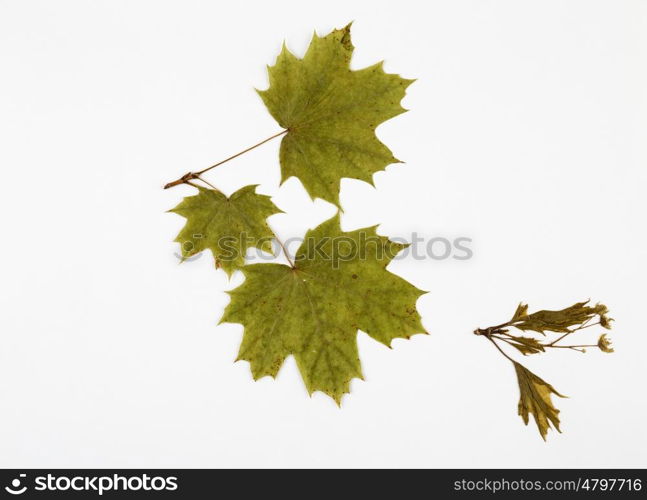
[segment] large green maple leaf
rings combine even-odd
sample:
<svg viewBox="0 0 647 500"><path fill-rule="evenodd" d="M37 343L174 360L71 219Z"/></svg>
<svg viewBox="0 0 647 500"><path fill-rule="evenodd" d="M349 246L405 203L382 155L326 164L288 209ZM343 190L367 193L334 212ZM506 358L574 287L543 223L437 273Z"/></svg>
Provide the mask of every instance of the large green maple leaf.
<svg viewBox="0 0 647 500"><path fill-rule="evenodd" d="M198 194L184 198L182 202L170 211L179 214L187 219L186 223L175 239L181 245L182 261L206 249L210 249L215 259L216 267L220 267L229 275L244 265L247 249L253 246L272 254L271 242L274 236L266 221L269 216L281 212L272 202L269 196L257 194L255 184L240 189L229 197L217 190L198 187Z"/></svg>
<svg viewBox="0 0 647 500"><path fill-rule="evenodd" d="M393 338L408 338L413 334L425 332L416 309L416 301L424 292L386 269L392 258L405 247L377 234L374 227L348 232L342 232L338 215L308 232L296 256L294 267L278 264L252 264L242 269L246 279L242 285L230 292L231 300L220 322L242 323L244 334L237 360L249 360L254 379L276 375L287 356L293 355L309 392L321 391L329 395L339 404L344 393L348 393L351 379L363 377L356 343L358 328L389 347Z"/></svg>
<svg viewBox="0 0 647 500"><path fill-rule="evenodd" d="M400 104L406 89L413 81L383 71L381 62L355 72L349 68L353 49L349 26L333 31L325 37L314 36L303 59L296 58L284 45L275 65L268 68L270 86L267 90L258 92L271 114L287 132L282 140L280 150L281 182L292 176L298 177L312 198L319 197L339 206L340 179L344 177L359 179L371 183L373 174L390 164L399 162L385 145L376 138L375 129L381 123L406 111Z"/></svg>

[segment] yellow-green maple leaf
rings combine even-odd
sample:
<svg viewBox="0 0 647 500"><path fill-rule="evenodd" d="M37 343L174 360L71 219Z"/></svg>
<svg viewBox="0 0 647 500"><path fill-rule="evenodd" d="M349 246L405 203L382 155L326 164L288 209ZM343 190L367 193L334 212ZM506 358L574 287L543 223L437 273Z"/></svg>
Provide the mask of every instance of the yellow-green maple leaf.
<svg viewBox="0 0 647 500"><path fill-rule="evenodd" d="M424 292L386 269L392 258L405 247L377 234L374 227L344 233L341 229L338 215L308 232L297 253L294 267L278 264L254 264L243 267L245 282L230 293L231 299L220 322L242 323L244 334L237 360L248 360L255 380L264 376L276 376L286 357L294 355L308 392L323 391L339 404L344 393L348 393L351 379L363 377L356 343L358 328L389 347L393 338L408 338L413 334L425 332L416 309L416 301Z"/></svg>
<svg viewBox="0 0 647 500"><path fill-rule="evenodd" d="M567 308L560 310L541 310L531 314L527 313L528 305L521 303L518 307L510 323L513 326L523 331L535 331L540 333L551 332L559 332L566 333L571 331L571 327L579 325L585 324L597 315L602 319L610 320L605 315L608 311L607 307L601 303L594 306L588 306L589 300L577 303Z"/></svg>
<svg viewBox="0 0 647 500"><path fill-rule="evenodd" d="M517 362L513 362L517 376L520 393L520 399L518 405L518 413L522 418L526 426L529 421L529 414L532 414L542 437L545 441L550 424L559 432L561 432L559 426L560 422L558 416L559 412L552 403L551 394L561 397L565 397L556 391L552 386Z"/></svg>
<svg viewBox="0 0 647 500"><path fill-rule="evenodd" d="M182 261L206 249L211 250L215 260L216 267L220 267L229 275L244 265L247 249L253 246L272 254L271 240L275 236L265 221L269 216L281 212L272 202L269 196L257 194L255 184L241 188L229 197L216 190L198 187L198 194L184 198L182 202L170 211L179 214L187 219L186 223L175 239L181 245Z"/></svg>
<svg viewBox="0 0 647 500"><path fill-rule="evenodd" d="M400 104L406 89L413 81L383 71L381 62L355 72L349 68L353 49L349 26L333 31L325 37L314 35L303 59L296 58L284 45L275 65L268 68L270 87L259 94L273 117L287 131L280 146L281 182L292 176L298 177L312 198L319 197L339 206L340 179L344 177L353 178L372 183L373 174L390 164L399 162L385 145L376 138L375 129L381 123L406 111Z"/></svg>

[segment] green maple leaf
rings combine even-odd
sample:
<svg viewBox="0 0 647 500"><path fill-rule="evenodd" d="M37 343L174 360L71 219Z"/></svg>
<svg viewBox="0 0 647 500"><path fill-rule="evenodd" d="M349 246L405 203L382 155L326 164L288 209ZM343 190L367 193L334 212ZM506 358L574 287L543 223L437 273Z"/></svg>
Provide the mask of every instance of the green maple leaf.
<svg viewBox="0 0 647 500"><path fill-rule="evenodd" d="M542 438L546 440L547 433L551 423L558 432L561 432L559 426L560 422L558 417L559 411L554 406L551 399L551 393L560 397L565 397L556 391L552 386L517 362L513 362L517 376L520 393L520 398L518 406L518 412L527 426L529 419L529 414L532 414Z"/></svg>
<svg viewBox="0 0 647 500"><path fill-rule="evenodd" d="M254 247L273 254L271 242L274 235L266 221L269 216L281 212L272 202L268 196L255 193L256 185L250 185L242 188L229 197L216 190L198 187L198 194L184 198L182 202L170 211L179 214L188 220L174 241L181 244L182 261L206 249L211 250L215 260L216 267L220 267L229 275L244 265L247 248Z"/></svg>
<svg viewBox="0 0 647 500"><path fill-rule="evenodd" d="M519 336L521 337L512 337L507 340L508 344L516 348L520 352L525 355L540 353L545 351L543 344L536 339L531 337Z"/></svg>
<svg viewBox="0 0 647 500"><path fill-rule="evenodd" d="M387 147L376 138L375 129L381 123L406 111L400 104L406 89L413 81L383 71L381 62L355 72L349 68L353 49L349 26L333 31L325 37L314 35L303 59L296 58L284 45L274 67L268 67L270 85L267 90L258 92L272 116L288 132L281 141L280 156L282 182L292 176L298 177L312 198L318 197L339 206L340 179L344 177L359 179L371 183L373 174L390 164L399 162Z"/></svg>
<svg viewBox="0 0 647 500"><path fill-rule="evenodd" d="M348 392L351 380L362 376L357 344L357 330L361 330L388 347L394 338L408 338L415 333L425 333L416 308L416 301L424 292L385 269L392 258L406 246L377 235L374 227L342 233L338 214L308 233L297 253L294 267L277 264L254 264L243 267L245 282L230 293L231 299L220 322L241 323L245 328L237 360L248 360L255 379L267 376L275 377L287 356L294 355L308 392L323 391L339 404L343 395Z"/></svg>
<svg viewBox="0 0 647 500"><path fill-rule="evenodd" d="M602 304L597 304L594 306L588 306L589 301L583 301L564 309L555 311L551 310L541 310L531 314L527 314L528 305L520 304L511 321L513 326L523 331L535 331L543 334L548 331L553 332L570 332L573 326L584 324L594 318L596 315L600 317L600 321L610 321L605 315L608 312L607 307Z"/></svg>

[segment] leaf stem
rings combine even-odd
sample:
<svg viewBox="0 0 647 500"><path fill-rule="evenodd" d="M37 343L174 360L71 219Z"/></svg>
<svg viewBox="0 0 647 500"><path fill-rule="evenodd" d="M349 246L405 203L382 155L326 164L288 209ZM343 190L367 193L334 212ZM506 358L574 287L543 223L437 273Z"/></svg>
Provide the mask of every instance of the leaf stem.
<svg viewBox="0 0 647 500"><path fill-rule="evenodd" d="M286 258L290 265L293 269L296 267L294 262L289 253L286 247L279 237L278 236L276 232L270 226L270 229L274 235L274 236L276 240L279 244ZM269 224L268 222L268 226L269 228Z"/></svg>
<svg viewBox="0 0 647 500"><path fill-rule="evenodd" d="M197 179L201 181L205 184L211 188L216 191L221 191L217 188L212 184L207 181L201 177L197 177Z"/></svg>
<svg viewBox="0 0 647 500"><path fill-rule="evenodd" d="M493 344L501 354L514 364L517 362L513 359L506 353L503 350L496 342L492 337L486 335L486 337L489 341L493 343Z"/></svg>
<svg viewBox="0 0 647 500"><path fill-rule="evenodd" d="M507 335L507 330L505 330L506 327L512 325L511 321L506 323L503 323L499 325L487 328L478 328L472 332L476 335L489 337L490 335L497 334L502 334Z"/></svg>
<svg viewBox="0 0 647 500"><path fill-rule="evenodd" d="M492 335L491 339L496 339L506 343L509 345L513 345L514 346L513 342L515 338L516 337L509 336L508 338L497 335Z"/></svg>
<svg viewBox="0 0 647 500"><path fill-rule="evenodd" d="M585 352L584 348L596 348L600 347L596 344L592 344L588 345L576 345L564 346L548 345L544 347L554 348L558 348L575 350L581 352Z"/></svg>
<svg viewBox="0 0 647 500"><path fill-rule="evenodd" d="M217 167L250 151L266 143L273 139L285 134L289 131L286 129L248 148L225 159L211 166L197 172L190 172L186 174L174 181L168 183L163 187L166 189L182 184L189 183L190 180L199 179L201 175L216 167Z"/></svg>
<svg viewBox="0 0 647 500"><path fill-rule="evenodd" d="M550 343L546 345L552 347L558 342L563 339L567 336L577 331L594 326L598 325L601 323L599 321L595 323L587 324L590 320L590 317L589 319L577 328L574 329L566 333Z"/></svg>

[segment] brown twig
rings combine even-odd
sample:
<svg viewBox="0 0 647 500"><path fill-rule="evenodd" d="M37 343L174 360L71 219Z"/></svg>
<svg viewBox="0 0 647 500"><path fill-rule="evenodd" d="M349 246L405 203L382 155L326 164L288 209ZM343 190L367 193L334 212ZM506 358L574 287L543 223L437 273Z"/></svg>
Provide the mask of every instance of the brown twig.
<svg viewBox="0 0 647 500"><path fill-rule="evenodd" d="M197 172L189 172L176 180L168 183L164 187L165 190L175 186L188 183L192 180L199 179L201 175L216 167L221 165L258 147L273 139L286 134L289 130L284 130L248 148L221 161L211 166Z"/></svg>

